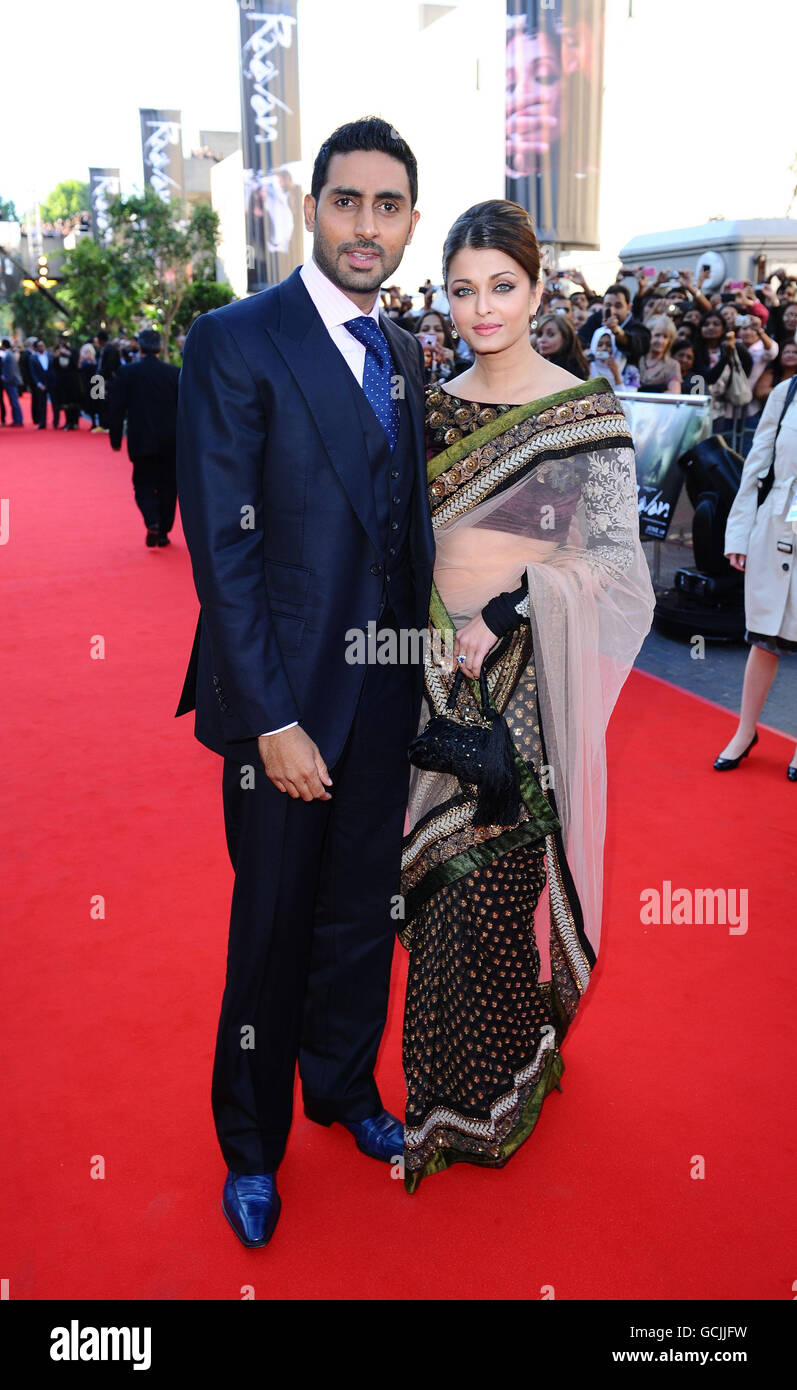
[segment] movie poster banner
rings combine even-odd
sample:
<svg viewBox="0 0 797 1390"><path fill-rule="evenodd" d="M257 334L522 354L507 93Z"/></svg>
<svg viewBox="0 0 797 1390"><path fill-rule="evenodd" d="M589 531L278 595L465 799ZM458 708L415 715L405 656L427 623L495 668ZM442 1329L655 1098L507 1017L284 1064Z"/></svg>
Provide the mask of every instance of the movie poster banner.
<svg viewBox="0 0 797 1390"><path fill-rule="evenodd" d="M636 461L640 539L645 540L666 540L684 480L684 471L677 460L712 433L711 399L705 395L675 395L667 393L627 393L617 391L634 440Z"/></svg>
<svg viewBox="0 0 797 1390"><path fill-rule="evenodd" d="M96 242L104 242L108 239L110 231L108 212L109 205L120 195L120 168L102 168L90 167L89 172L90 207L92 234Z"/></svg>
<svg viewBox="0 0 797 1390"><path fill-rule="evenodd" d="M605 0L506 0L506 47L505 196L522 204L531 213L539 241L597 250L600 174Z"/></svg>
<svg viewBox="0 0 797 1390"><path fill-rule="evenodd" d="M303 260L303 234L296 0L239 0L241 95L248 285L251 294L283 279Z"/></svg>
<svg viewBox="0 0 797 1390"><path fill-rule="evenodd" d="M161 200L168 203L172 198L183 199L183 169L181 111L149 108L140 108L142 151L145 184L153 189Z"/></svg>

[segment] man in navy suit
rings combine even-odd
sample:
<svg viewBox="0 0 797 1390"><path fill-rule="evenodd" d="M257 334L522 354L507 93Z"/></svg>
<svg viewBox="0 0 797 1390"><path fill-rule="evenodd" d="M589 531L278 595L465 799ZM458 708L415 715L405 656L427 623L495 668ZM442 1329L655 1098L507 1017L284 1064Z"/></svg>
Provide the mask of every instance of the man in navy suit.
<svg viewBox="0 0 797 1390"><path fill-rule="evenodd" d="M58 418L55 403L55 374L51 356L42 340L37 340L30 358L29 365L33 384L32 413L37 429L46 429L47 403L49 398L53 409L53 428L57 427Z"/></svg>
<svg viewBox="0 0 797 1390"><path fill-rule="evenodd" d="M221 1205L244 1245L265 1246L280 1214L276 1178L291 1123L294 1076L298 1060L305 1114L322 1125L342 1122L363 1152L388 1163L403 1152L403 1127L382 1105L373 1072L386 1014L409 769L407 746L418 725L422 685L421 664L355 664L352 650L386 650L380 633L426 630L434 544L426 497L423 422L423 358L419 343L379 311L379 289L395 272L416 225L417 167L412 151L387 122L371 117L341 127L324 143L316 159L304 223L313 236L313 258L273 288L199 317L186 338L179 396L177 489L201 612L178 715L194 707L196 738L222 756L226 840L235 872L226 978L217 1038L212 1097L217 1134L228 1169ZM378 641L352 644L352 631L370 631Z"/></svg>

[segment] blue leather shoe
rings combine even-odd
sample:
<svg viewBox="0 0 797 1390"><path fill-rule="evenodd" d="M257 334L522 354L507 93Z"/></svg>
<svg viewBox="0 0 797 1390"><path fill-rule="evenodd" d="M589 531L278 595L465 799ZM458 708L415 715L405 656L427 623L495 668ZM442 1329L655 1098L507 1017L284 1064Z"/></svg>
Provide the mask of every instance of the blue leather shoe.
<svg viewBox="0 0 797 1390"><path fill-rule="evenodd" d="M359 1122L340 1122L354 1135L358 1149L370 1157L390 1163L403 1156L404 1140L404 1127L398 1119L383 1109L378 1115Z"/></svg>
<svg viewBox="0 0 797 1390"><path fill-rule="evenodd" d="M276 1186L276 1174L250 1175L240 1175L229 1170L223 1192L222 1209L229 1223L243 1244L252 1248L265 1246L273 1234L281 1209L281 1203Z"/></svg>

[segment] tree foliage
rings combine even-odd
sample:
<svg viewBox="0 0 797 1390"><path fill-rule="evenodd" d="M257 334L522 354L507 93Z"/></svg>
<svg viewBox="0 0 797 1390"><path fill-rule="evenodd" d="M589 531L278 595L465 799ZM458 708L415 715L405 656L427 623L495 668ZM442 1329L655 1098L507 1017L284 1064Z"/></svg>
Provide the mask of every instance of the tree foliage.
<svg viewBox="0 0 797 1390"><path fill-rule="evenodd" d="M122 330L135 331L142 316L140 288L134 267L120 256L113 245L104 245L85 235L72 251L65 253L61 284L58 289L58 297L69 311L73 335L90 339L99 327L104 327L112 336Z"/></svg>
<svg viewBox="0 0 797 1390"><path fill-rule="evenodd" d="M69 219L89 210L89 201L90 195L89 184L75 179L60 181L40 205L40 217L43 222L53 223L60 219Z"/></svg>
<svg viewBox="0 0 797 1390"><path fill-rule="evenodd" d="M59 296L69 308L79 334L102 325L111 333L121 328L133 333L148 325L159 328L164 342L164 357L168 357L171 341L178 332L186 332L194 317L233 298L231 289L215 281L216 248L219 238L218 215L205 204L196 205L187 219L176 199L167 205L148 189L142 194L113 200L108 209L109 237L102 245L84 237L65 257Z"/></svg>

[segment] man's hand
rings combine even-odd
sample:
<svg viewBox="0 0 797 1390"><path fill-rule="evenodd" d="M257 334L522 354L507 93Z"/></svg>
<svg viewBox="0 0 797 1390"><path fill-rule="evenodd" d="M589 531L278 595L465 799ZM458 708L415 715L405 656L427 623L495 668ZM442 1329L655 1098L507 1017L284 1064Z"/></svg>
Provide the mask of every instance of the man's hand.
<svg viewBox="0 0 797 1390"><path fill-rule="evenodd" d="M299 725L272 735L263 735L258 738L258 748L267 776L279 791L285 792L295 799L302 799L309 802L315 799L328 800L332 797L325 788L333 786L328 770L317 746Z"/></svg>
<svg viewBox="0 0 797 1390"><path fill-rule="evenodd" d="M735 569L742 571L745 571L746 561L746 555L739 553L729 553L727 557L731 566Z"/></svg>

